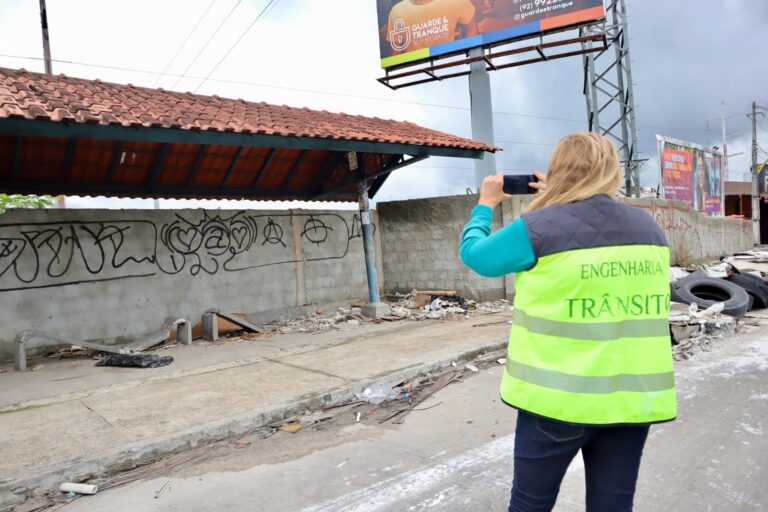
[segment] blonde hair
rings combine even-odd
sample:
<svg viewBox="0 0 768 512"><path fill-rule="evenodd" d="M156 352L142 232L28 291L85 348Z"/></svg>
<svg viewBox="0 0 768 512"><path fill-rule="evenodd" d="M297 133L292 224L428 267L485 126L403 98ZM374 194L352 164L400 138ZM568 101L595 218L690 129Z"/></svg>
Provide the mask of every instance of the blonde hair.
<svg viewBox="0 0 768 512"><path fill-rule="evenodd" d="M547 185L545 191L538 193L525 211L529 212L551 206L584 200L599 194L617 195L622 185L622 174L619 155L615 145L607 137L591 132L579 132L567 136L558 143L551 157L547 171Z"/></svg>

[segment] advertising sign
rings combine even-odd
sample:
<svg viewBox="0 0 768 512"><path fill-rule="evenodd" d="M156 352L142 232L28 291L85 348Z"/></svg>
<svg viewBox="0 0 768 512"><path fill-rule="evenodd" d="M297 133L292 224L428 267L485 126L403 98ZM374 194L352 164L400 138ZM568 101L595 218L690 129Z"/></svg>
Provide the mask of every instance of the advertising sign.
<svg viewBox="0 0 768 512"><path fill-rule="evenodd" d="M389 67L528 36L533 36L560 28L606 18L603 0L377 0L381 60L382 69Z"/></svg>
<svg viewBox="0 0 768 512"><path fill-rule="evenodd" d="M760 195L764 195L768 194L768 161L757 165L755 172L758 178L758 192Z"/></svg>
<svg viewBox="0 0 768 512"><path fill-rule="evenodd" d="M693 209L705 213L716 214L721 212L722 198L722 154L710 148L691 143L663 137L657 135L662 181L663 195L665 199L682 201L690 205Z"/></svg>

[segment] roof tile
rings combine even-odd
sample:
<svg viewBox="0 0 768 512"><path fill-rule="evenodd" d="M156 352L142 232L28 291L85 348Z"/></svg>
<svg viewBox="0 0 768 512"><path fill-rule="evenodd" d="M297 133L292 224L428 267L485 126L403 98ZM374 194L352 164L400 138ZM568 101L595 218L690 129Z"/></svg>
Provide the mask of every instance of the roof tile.
<svg viewBox="0 0 768 512"><path fill-rule="evenodd" d="M398 144L444 147L481 151L495 151L497 148L475 141L424 128L412 123L268 104L263 102L249 102L242 99L231 99L139 87L68 77L64 75L51 76L19 70L0 68L0 121L4 118L50 119L56 122L71 120L80 123L96 123L108 125L138 126L225 132L241 132L296 137L340 139Z"/></svg>

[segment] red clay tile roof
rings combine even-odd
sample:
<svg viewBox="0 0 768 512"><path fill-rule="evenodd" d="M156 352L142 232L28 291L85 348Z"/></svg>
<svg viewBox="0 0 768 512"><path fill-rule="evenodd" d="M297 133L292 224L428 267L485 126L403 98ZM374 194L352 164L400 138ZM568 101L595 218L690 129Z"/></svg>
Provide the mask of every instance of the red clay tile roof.
<svg viewBox="0 0 768 512"><path fill-rule="evenodd" d="M173 128L177 129L260 134L294 137L361 141L484 151L497 151L494 147L475 141L424 128L412 123L296 108L222 98L183 93L67 77L63 75L52 76L20 70L0 68L0 118L18 118L133 127Z"/></svg>

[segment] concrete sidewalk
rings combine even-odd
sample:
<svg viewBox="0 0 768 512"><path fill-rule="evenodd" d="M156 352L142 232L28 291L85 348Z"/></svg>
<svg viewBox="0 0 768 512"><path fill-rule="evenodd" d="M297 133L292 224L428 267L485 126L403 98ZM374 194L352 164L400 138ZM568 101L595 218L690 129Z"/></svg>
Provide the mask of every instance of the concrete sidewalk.
<svg viewBox="0 0 768 512"><path fill-rule="evenodd" d="M248 341L180 347L167 352L175 356L175 362L167 367L151 370L94 367L91 360L44 361L45 367L37 372L0 374L0 499L0 509L26 494L56 488L62 481L78 481L123 470L158 459L176 451L250 431L265 424L315 408L345 402L371 382L382 379L399 380L469 358L480 352L505 346L511 312L458 321L408 321L351 327L319 334L277 335Z"/></svg>

